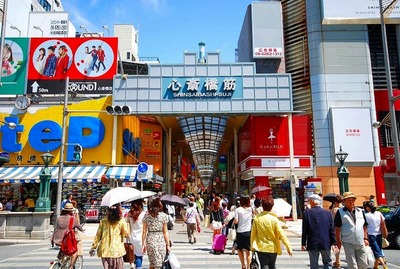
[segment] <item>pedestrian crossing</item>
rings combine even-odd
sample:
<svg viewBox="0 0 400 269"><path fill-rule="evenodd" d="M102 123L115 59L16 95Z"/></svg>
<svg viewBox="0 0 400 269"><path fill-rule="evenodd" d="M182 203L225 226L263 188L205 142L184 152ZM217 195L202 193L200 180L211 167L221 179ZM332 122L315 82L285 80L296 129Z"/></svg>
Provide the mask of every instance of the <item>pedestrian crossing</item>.
<svg viewBox="0 0 400 269"><path fill-rule="evenodd" d="M206 229L197 235L197 243L190 244L186 236L186 228L180 225L176 225L170 236L173 244L171 250L176 256L181 264L181 269L237 269L241 268L239 257L231 253L232 242L228 241L226 251L222 254L214 254L211 249L211 244L212 232ZM50 263L57 255L59 249L51 247L49 242L40 242L42 243L32 244L29 247L25 246L26 251L20 253L12 254L8 257L0 259L0 268L21 269L29 268L34 269L50 268ZM307 251L301 251L301 239L299 235L292 234L288 234L294 252L291 258L284 249L282 255L278 256L276 267L278 269L309 268L309 260ZM87 269L102 268L101 260L97 256L91 257L88 255L92 241L92 237L83 238L84 257L83 260L83 268ZM15 245L5 246L0 247L2 252L6 251L12 253L17 252L20 244ZM341 253L341 260L342 268L347 268L343 251ZM147 256L144 256L143 263L143 269L147 269L149 265ZM125 263L125 268L130 268L129 264ZM322 263L320 260L320 268L323 268Z"/></svg>

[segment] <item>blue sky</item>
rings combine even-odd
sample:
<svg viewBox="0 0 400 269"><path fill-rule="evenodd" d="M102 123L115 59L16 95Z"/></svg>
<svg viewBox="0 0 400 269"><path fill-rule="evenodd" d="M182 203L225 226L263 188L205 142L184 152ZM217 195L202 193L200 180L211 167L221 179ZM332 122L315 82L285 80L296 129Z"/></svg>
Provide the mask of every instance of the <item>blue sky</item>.
<svg viewBox="0 0 400 269"><path fill-rule="evenodd" d="M206 51L220 51L221 61L227 63L235 61L235 50L247 7L253 1L247 0L118 0L114 1L106 0L62 0L64 10L69 12L70 19L79 32L81 25L85 26L89 32L103 32L102 25L108 25L112 36L114 24L133 24L135 28L139 30L139 57L159 57L161 63L183 63L183 51L198 52L198 43L203 40L206 44Z"/></svg>

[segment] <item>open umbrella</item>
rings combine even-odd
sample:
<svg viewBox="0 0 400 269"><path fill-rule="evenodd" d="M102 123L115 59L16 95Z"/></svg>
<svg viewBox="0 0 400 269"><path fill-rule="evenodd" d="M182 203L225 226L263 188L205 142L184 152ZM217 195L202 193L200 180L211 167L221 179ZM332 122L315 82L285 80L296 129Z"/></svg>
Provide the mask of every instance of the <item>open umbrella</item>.
<svg viewBox="0 0 400 269"><path fill-rule="evenodd" d="M186 204L184 200L180 197L176 195L170 194L165 194L159 199L166 204L168 204L182 207L186 206Z"/></svg>
<svg viewBox="0 0 400 269"><path fill-rule="evenodd" d="M138 190L134 188L128 187L117 187L108 191L103 197L101 202L101 206L107 206L109 207L115 204L127 201L130 201L141 198L141 191Z"/></svg>
<svg viewBox="0 0 400 269"><path fill-rule="evenodd" d="M131 199L127 200L127 202L136 200L141 199L142 199L156 195L157 195L157 193L152 191L145 190L140 192L140 197L138 197L136 196Z"/></svg>
<svg viewBox="0 0 400 269"><path fill-rule="evenodd" d="M251 192L252 194L263 191L268 190L272 189L271 188L266 186L256 186L258 187L253 188Z"/></svg>
<svg viewBox="0 0 400 269"><path fill-rule="evenodd" d="M189 204L190 200L189 198L185 197L181 199L185 202L186 206L187 205Z"/></svg>
<svg viewBox="0 0 400 269"><path fill-rule="evenodd" d="M339 194L333 193L329 193L323 196L323 200L327 201L332 202L335 200L338 195Z"/></svg>
<svg viewBox="0 0 400 269"><path fill-rule="evenodd" d="M272 209L272 212L279 217L285 217L290 216L291 210L292 210L292 206L282 198L276 198L278 199L274 199L274 205Z"/></svg>

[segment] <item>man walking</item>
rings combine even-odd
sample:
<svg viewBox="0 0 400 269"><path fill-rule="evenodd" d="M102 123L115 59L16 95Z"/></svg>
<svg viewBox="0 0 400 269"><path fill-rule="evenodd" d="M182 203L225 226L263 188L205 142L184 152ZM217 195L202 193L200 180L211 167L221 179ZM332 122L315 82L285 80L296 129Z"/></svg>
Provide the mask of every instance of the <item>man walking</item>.
<svg viewBox="0 0 400 269"><path fill-rule="evenodd" d="M355 207L356 196L351 192L345 192L343 195L343 199L344 207L340 208L337 213L334 220L336 236L337 246L340 250L342 244L345 252L346 260L349 269L368 269L366 247L366 244L368 247L367 222L364 213L360 208Z"/></svg>
<svg viewBox="0 0 400 269"><path fill-rule="evenodd" d="M311 208L304 212L302 226L302 250L305 251L307 250L309 254L310 264L310 269L319 269L318 265L319 255L321 254L324 269L332 269L331 248L333 245L336 249L336 241L334 231L333 218L331 212L322 208L321 206L322 200L318 194L314 194L307 197Z"/></svg>

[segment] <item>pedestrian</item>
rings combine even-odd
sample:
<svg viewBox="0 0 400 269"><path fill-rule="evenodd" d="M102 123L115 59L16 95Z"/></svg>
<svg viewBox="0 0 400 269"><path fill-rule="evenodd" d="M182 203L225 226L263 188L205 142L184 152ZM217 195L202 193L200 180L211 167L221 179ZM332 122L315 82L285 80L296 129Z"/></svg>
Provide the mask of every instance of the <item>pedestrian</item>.
<svg viewBox="0 0 400 269"><path fill-rule="evenodd" d="M342 245L345 252L346 260L349 269L368 269L366 248L369 244L367 232L367 226L368 224L366 220L365 215L362 209L355 207L355 202L357 198L353 192L345 192L343 195L343 199L344 207L339 209L334 219L335 231L337 246L340 249Z"/></svg>
<svg viewBox="0 0 400 269"><path fill-rule="evenodd" d="M72 193L68 193L65 199L64 199L61 204L61 208L62 210L67 203L72 203L73 197Z"/></svg>
<svg viewBox="0 0 400 269"><path fill-rule="evenodd" d="M176 219L175 214L176 216L175 207L174 205L166 204L166 208L169 215L173 225L175 225L175 221Z"/></svg>
<svg viewBox="0 0 400 269"><path fill-rule="evenodd" d="M388 268L384 259L384 256L382 248L382 237L387 238L387 229L386 229L384 217L381 212L377 211L374 203L370 201L366 201L363 205L364 207L366 219L368 223L367 231L368 229L368 239L370 247L374 254L375 260L374 269L378 269L380 263L382 264L384 269ZM385 231L386 234L382 234L382 231Z"/></svg>
<svg viewBox="0 0 400 269"><path fill-rule="evenodd" d="M141 199L137 200L131 201L131 208L129 212L128 211L127 221L129 225L130 231L130 243L132 243L134 248L135 262L135 268L131 262L130 264L130 268L142 269L143 254L142 249L143 218L144 218L145 212L143 209L143 203Z"/></svg>
<svg viewBox="0 0 400 269"><path fill-rule="evenodd" d="M13 209L14 205L13 200L12 198L8 198L7 203L5 205L5 210L8 211L13 211Z"/></svg>
<svg viewBox="0 0 400 269"><path fill-rule="evenodd" d="M342 196L337 194L331 206L331 211L333 219L335 219L336 214L339 209L343 207L342 202ZM338 247L334 253L335 257L335 262L333 263L333 267L340 268L340 250ZM335 237L336 239L336 234Z"/></svg>
<svg viewBox="0 0 400 269"><path fill-rule="evenodd" d="M188 205L189 207L186 211L184 218L184 222L186 223L187 227L187 234L189 242L190 243L196 243L196 237L197 227L200 226L200 221L199 216L195 207L193 201L190 201Z"/></svg>
<svg viewBox="0 0 400 269"><path fill-rule="evenodd" d="M214 200L211 205L210 220L211 225L209 226L211 227L213 231L213 235L212 239L214 242L214 238L216 234L221 234L223 226L223 220L224 220L223 216L223 212L221 207L220 206L220 197L216 196L214 199ZM214 226L213 224L214 221Z"/></svg>
<svg viewBox="0 0 400 269"><path fill-rule="evenodd" d="M225 221L230 212L228 208L227 210L227 204L224 200L224 202L222 202L222 206L223 220L223 226L222 233L226 235L226 236L228 235L228 231L229 229L226 225Z"/></svg>
<svg viewBox="0 0 400 269"><path fill-rule="evenodd" d="M331 248L337 249L333 222L333 218L331 212L321 207L322 201L321 197L316 194L311 194L308 198L311 208L304 212L302 224L302 230L301 249L304 251L308 251L310 262L310 269L319 269L318 263L320 253L321 255L324 269L332 269Z"/></svg>
<svg viewBox="0 0 400 269"><path fill-rule="evenodd" d="M150 265L149 269L160 269L166 256L166 253L169 253L170 249L170 244L168 231L167 227L168 219L168 215L163 212L163 206L159 198L155 198L150 201L148 210L143 219L142 248L143 254L147 253Z"/></svg>
<svg viewBox="0 0 400 269"><path fill-rule="evenodd" d="M252 222L252 218L253 212L250 202L250 198L247 196L240 196L240 207L235 210L234 223L238 225L236 230L238 255L241 263L242 269L250 268L249 267L251 261L250 248L250 235Z"/></svg>
<svg viewBox="0 0 400 269"><path fill-rule="evenodd" d="M74 230L77 229L83 232L83 227L79 223L74 217L75 208L74 208L72 203L67 203L60 213L60 216L56 220L54 227L54 232L51 239L52 243L60 247L65 233L69 230L70 220L72 219L72 227ZM71 261L69 269L75 268L74 267L79 251L78 251L71 255ZM58 258L62 258L64 254L60 250L58 254Z"/></svg>
<svg viewBox="0 0 400 269"><path fill-rule="evenodd" d="M129 235L129 228L127 223L123 217L122 210L119 203L108 208L106 217L101 220L96 233L90 252L89 251L90 256L94 256L96 249L97 251L97 256L102 259L102 264L104 269L124 269L124 264L123 257L126 253L124 246L124 238L127 238Z"/></svg>
<svg viewBox="0 0 400 269"><path fill-rule="evenodd" d="M370 195L369 200L371 202L375 203L375 199L374 201L375 197L374 195Z"/></svg>
<svg viewBox="0 0 400 269"><path fill-rule="evenodd" d="M199 214L200 220L203 221L204 219L204 200L201 196L201 192L198 192L196 198L197 209Z"/></svg>
<svg viewBox="0 0 400 269"><path fill-rule="evenodd" d="M254 217L251 233L250 241L251 243L251 251L256 251L261 269L268 268L274 269L275 267L277 256L282 254L281 242L285 246L289 255L292 256L293 252L290 243L281 226L278 218L271 211L274 205L274 199L270 196L260 201L263 208L262 212ZM242 268L247 268L243 265L242 263Z"/></svg>
<svg viewBox="0 0 400 269"><path fill-rule="evenodd" d="M227 228L227 232L229 235L229 229L237 229L237 224L234 224L234 218L236 207L237 209L236 205L232 205L230 209L230 213L228 215L225 219L224 221L225 225ZM232 244L232 250L231 248L232 254L234 254L236 253L237 246L236 239L235 239Z"/></svg>

